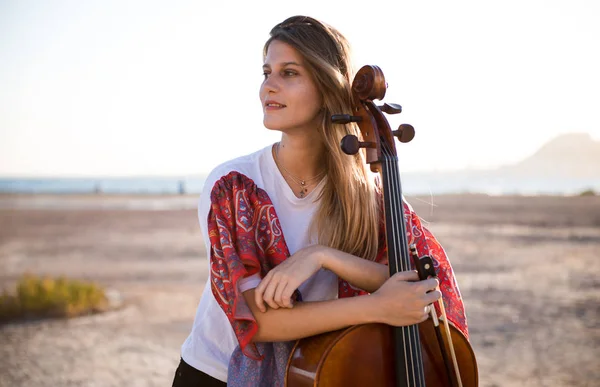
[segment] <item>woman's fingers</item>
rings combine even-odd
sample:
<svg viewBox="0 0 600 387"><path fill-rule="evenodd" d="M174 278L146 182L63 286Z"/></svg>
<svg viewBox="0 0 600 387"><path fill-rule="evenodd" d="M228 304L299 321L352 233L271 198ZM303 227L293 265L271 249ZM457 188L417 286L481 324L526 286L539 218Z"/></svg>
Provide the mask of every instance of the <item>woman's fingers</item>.
<svg viewBox="0 0 600 387"><path fill-rule="evenodd" d="M401 271L403 272L398 272L392 277L396 279L396 280L405 281L417 281L419 280L418 273L415 271Z"/></svg>
<svg viewBox="0 0 600 387"><path fill-rule="evenodd" d="M435 278L428 278L430 279L422 280L415 284L415 286L418 286L420 291L424 293L436 290L438 287L439 283L437 279Z"/></svg>
<svg viewBox="0 0 600 387"><path fill-rule="evenodd" d="M442 295L439 289L439 281L435 278L431 278L419 281L417 273L412 271L397 273L380 287L373 295L376 301L381 303L379 310L385 311L381 321L390 325L403 326L419 323L426 320L429 316L429 306L441 297Z"/></svg>
<svg viewBox="0 0 600 387"><path fill-rule="evenodd" d="M442 295L440 291L439 290L435 290L425 294L425 302L426 300L427 304L431 304L435 302L436 300L440 299Z"/></svg>
<svg viewBox="0 0 600 387"><path fill-rule="evenodd" d="M277 309L281 307L290 308L293 306L291 300L291 298L295 289L285 277L278 273L269 272L255 289L255 303L261 312L266 312L266 305L274 309Z"/></svg>
<svg viewBox="0 0 600 387"><path fill-rule="evenodd" d="M274 300L280 307L291 308L291 299L290 301L292 290L291 294L289 291L292 287L288 281L284 283L280 283L275 293Z"/></svg>
<svg viewBox="0 0 600 387"><path fill-rule="evenodd" d="M280 282L278 276L274 275L273 277L265 289L262 297L263 299L270 307L274 309L278 309L280 307L279 306L274 300L275 293L277 289L280 285Z"/></svg>
<svg viewBox="0 0 600 387"><path fill-rule="evenodd" d="M269 284L272 277L273 276L268 273L259 284L255 289L255 294L254 292L255 299L255 303L261 312L265 312L266 308L263 296L266 289Z"/></svg>
<svg viewBox="0 0 600 387"><path fill-rule="evenodd" d="M319 254L319 247L311 246L300 250L288 258L276 267L270 270L255 291L255 303L262 312L266 311L266 304L272 308L277 309L281 307L291 308L293 305L292 297L298 286L308 279L322 267L321 258Z"/></svg>
<svg viewBox="0 0 600 387"><path fill-rule="evenodd" d="M283 307L282 298L282 294L285 287L286 283L282 283L282 281L280 280L275 290L274 289L273 301L277 306L278 307Z"/></svg>

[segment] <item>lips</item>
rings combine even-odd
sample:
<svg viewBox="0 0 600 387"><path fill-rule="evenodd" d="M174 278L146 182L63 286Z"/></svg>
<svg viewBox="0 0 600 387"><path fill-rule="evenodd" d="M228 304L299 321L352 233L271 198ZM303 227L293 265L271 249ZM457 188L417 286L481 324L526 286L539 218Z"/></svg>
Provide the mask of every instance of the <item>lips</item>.
<svg viewBox="0 0 600 387"><path fill-rule="evenodd" d="M270 109L274 109L285 108L286 106L286 105L270 100L266 100L264 106L265 104L265 108Z"/></svg>

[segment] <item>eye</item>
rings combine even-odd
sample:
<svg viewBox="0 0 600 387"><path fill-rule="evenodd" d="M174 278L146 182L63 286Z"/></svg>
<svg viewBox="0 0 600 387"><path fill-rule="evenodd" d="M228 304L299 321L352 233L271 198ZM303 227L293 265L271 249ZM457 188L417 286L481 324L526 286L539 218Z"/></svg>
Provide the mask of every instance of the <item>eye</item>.
<svg viewBox="0 0 600 387"><path fill-rule="evenodd" d="M263 71L263 75L264 79L267 79L268 75L269 77L270 72L266 71Z"/></svg>
<svg viewBox="0 0 600 387"><path fill-rule="evenodd" d="M297 75L297 72L293 70L284 70L283 72L284 76L293 76Z"/></svg>

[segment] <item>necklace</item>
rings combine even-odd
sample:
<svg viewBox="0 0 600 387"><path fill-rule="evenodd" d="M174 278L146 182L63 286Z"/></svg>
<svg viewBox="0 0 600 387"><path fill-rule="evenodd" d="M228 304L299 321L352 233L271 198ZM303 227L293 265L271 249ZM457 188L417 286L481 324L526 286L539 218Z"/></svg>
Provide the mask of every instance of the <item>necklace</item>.
<svg viewBox="0 0 600 387"><path fill-rule="evenodd" d="M307 183L317 179L321 179L325 174L324 170L318 174L312 177L306 179L302 179L295 176L289 171L281 164L280 164L278 155L279 153L280 143L278 142L276 146L275 153L275 161L276 165L284 171L290 178L294 182L300 186L300 190L298 192L299 198L304 198L308 191Z"/></svg>

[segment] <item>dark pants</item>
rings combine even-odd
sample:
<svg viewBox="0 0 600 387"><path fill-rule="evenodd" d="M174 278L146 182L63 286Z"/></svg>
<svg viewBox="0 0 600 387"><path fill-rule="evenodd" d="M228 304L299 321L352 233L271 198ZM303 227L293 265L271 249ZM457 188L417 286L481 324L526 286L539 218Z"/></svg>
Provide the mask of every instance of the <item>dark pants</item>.
<svg viewBox="0 0 600 387"><path fill-rule="evenodd" d="M226 387L227 384L204 373L187 364L182 358L176 371L173 382L172 387Z"/></svg>

